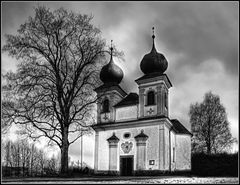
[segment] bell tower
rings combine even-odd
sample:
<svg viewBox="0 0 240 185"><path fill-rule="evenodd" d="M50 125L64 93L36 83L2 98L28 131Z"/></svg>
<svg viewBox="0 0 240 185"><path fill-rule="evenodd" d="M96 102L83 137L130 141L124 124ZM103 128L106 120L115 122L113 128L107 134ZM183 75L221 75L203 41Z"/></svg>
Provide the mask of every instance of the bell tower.
<svg viewBox="0 0 240 185"><path fill-rule="evenodd" d="M168 63L166 59L163 54L157 52L154 41L155 37L154 32L154 26L153 29L153 36L152 34L153 44L150 53L146 54L143 58L140 64L140 68L145 75L135 80L138 85L139 91L139 117L142 118L147 117L158 116L169 117L169 89L172 85L167 75L164 73L168 67Z"/></svg>
<svg viewBox="0 0 240 185"><path fill-rule="evenodd" d="M115 118L115 114L114 107L112 107L124 98L122 97L125 97L127 93L119 86L120 83L123 78L123 72L121 68L119 67L114 63L112 54L113 50L112 43L112 39L111 41L111 46L110 51L111 51L110 55L110 59L109 63L102 68L100 74L100 78L103 83L104 84L95 89L98 98L97 105L97 124L101 123L105 123L114 122Z"/></svg>

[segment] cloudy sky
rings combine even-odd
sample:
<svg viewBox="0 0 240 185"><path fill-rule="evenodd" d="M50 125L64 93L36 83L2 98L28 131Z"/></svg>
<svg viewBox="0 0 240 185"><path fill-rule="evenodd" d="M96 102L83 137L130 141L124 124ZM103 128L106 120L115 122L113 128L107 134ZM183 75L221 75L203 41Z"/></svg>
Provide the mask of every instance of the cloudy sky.
<svg viewBox="0 0 240 185"><path fill-rule="evenodd" d="M92 14L94 18L92 23L101 29L103 38L109 43L112 38L116 47L124 52L125 61L113 60L124 70L124 78L121 85L127 92L138 92L137 84L133 81L143 75L140 69L140 62L144 55L150 52L152 43L152 32L151 28L155 26L155 45L158 52L164 54L168 61L168 68L166 72L173 85L170 91L170 118L178 118L186 127L190 129L188 112L191 103L199 102L203 100L204 93L209 91L220 96L222 104L225 106L230 124L232 135L238 139L238 113L239 109L238 98L239 70L238 72L239 62L239 4L237 1L229 2L133 2L2 2L2 29L1 40L3 45L5 41L3 34L15 34L20 25L26 21L28 17L34 15L33 7L40 5L44 5L52 10L63 7L76 13L87 14ZM93 165L94 135L84 138L84 159L88 164ZM9 57L5 52L2 56L1 68L3 73L10 70L16 70L16 60ZM79 141L70 147L70 154L73 160L79 160L80 151Z"/></svg>

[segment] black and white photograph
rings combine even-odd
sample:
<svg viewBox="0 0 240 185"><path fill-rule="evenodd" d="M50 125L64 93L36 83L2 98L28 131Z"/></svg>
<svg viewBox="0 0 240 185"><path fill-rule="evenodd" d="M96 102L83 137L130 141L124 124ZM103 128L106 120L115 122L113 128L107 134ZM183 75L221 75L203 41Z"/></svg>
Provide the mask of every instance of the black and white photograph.
<svg viewBox="0 0 240 185"><path fill-rule="evenodd" d="M239 1L1 1L1 184L239 184Z"/></svg>

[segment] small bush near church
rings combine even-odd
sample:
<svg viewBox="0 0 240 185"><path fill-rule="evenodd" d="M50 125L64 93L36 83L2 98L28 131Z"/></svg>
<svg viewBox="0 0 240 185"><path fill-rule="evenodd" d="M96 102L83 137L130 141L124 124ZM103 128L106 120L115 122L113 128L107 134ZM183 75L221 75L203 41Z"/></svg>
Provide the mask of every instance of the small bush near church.
<svg viewBox="0 0 240 185"><path fill-rule="evenodd" d="M90 168L86 167L82 168L83 169L76 167L72 167L74 168L70 168L68 172L68 176L71 177L79 177L86 176L90 176L94 174L94 170Z"/></svg>

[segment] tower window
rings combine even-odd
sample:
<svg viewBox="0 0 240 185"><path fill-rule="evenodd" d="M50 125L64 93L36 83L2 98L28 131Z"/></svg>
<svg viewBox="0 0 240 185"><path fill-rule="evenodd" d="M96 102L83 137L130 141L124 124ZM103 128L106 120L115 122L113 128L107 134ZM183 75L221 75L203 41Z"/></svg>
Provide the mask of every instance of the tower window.
<svg viewBox="0 0 240 185"><path fill-rule="evenodd" d="M155 96L154 91L150 91L149 93L148 91L147 98L147 105L154 105L155 103Z"/></svg>
<svg viewBox="0 0 240 185"><path fill-rule="evenodd" d="M109 112L109 100L107 99L106 98L103 102L102 109L103 114L104 113Z"/></svg>

